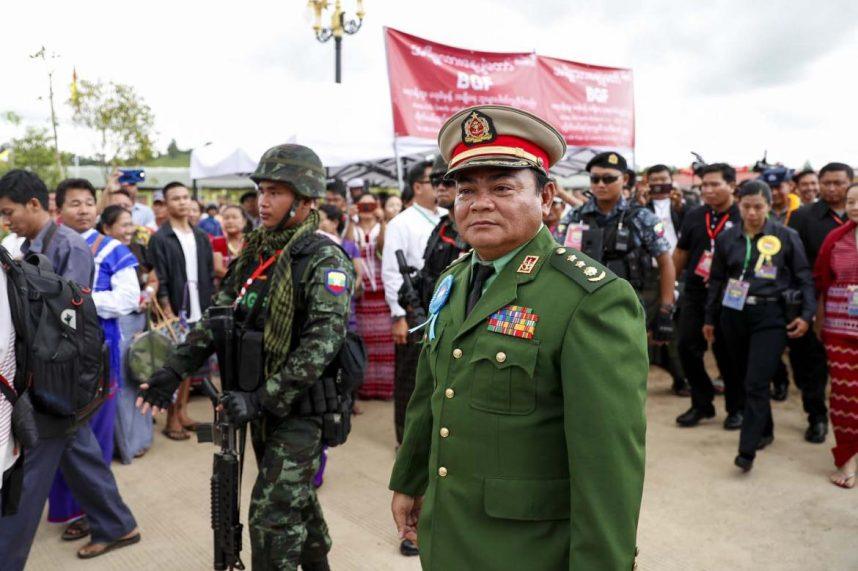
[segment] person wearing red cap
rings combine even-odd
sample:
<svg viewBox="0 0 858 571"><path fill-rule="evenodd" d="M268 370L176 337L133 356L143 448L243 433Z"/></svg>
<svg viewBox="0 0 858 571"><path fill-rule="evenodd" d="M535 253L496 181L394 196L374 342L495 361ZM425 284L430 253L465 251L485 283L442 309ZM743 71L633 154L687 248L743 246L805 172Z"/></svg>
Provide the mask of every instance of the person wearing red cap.
<svg viewBox="0 0 858 571"><path fill-rule="evenodd" d="M557 189L547 170L565 155L565 140L553 126L530 113L510 107L487 105L458 111L440 130L439 146L457 186L453 217L462 238L474 249L443 271L429 306L414 393L408 405L404 438L391 477L392 511L400 537L417 537L423 570L464 569L630 569L634 565L636 532L643 484L647 353L643 310L630 284L576 249L559 246L543 223Z"/></svg>

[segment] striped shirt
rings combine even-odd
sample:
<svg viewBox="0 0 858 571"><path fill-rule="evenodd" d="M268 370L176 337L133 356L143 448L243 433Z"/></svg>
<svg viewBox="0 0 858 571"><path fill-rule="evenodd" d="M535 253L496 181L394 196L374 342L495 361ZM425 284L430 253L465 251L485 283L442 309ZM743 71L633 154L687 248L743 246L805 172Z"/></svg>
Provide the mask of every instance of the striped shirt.
<svg viewBox="0 0 858 571"><path fill-rule="evenodd" d="M13 384L16 372L15 333L8 302L7 279L5 272L0 270L0 373L14 393ZM12 404L0 392L0 474L13 465L17 457L11 431ZM2 478L0 478L0 486L2 486Z"/></svg>

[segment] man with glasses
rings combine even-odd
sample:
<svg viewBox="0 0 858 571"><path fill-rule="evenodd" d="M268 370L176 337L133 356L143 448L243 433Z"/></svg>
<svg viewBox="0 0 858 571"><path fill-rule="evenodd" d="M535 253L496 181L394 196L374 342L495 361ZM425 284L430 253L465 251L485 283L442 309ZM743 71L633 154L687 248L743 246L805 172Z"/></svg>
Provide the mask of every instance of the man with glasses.
<svg viewBox="0 0 858 571"><path fill-rule="evenodd" d="M418 325L406 308L399 305L399 291L403 283L395 252L402 250L408 265L418 271L422 269L424 261L423 257L430 235L447 211L438 207L436 189L429 179L434 167L432 161L421 161L411 168L407 177L409 188L413 195L413 203L390 221L386 228L382 258L382 278L386 299L392 315L392 332L395 345L394 400L394 415L397 443L401 445L404 429L406 407L414 389L417 363L420 352L422 332L409 333L409 329ZM400 550L403 555L410 556L419 555L414 537L403 539Z"/></svg>
<svg viewBox="0 0 858 571"><path fill-rule="evenodd" d="M581 207L568 213L561 223L565 228L564 245L581 251L605 265L620 277L628 280L641 298L651 297L647 317L651 339L656 346L667 343L673 338L673 319L676 277L671 256L671 247L665 236L664 226L652 211L626 200L622 193L630 177L626 159L616 152L604 152L593 157L585 167L590 176L592 198ZM645 292L645 286L653 269L653 259L657 265L658 279L657 291Z"/></svg>
<svg viewBox="0 0 858 571"><path fill-rule="evenodd" d="M460 236L454 221L449 214L444 214L430 235L423 257L424 263L417 281L423 308L428 312L429 304L439 275L469 247ZM442 156L438 155L435 159L430 176L430 181L436 193L438 205L443 208L449 210L453 209L455 198L456 183L453 179L444 177L448 167Z"/></svg>
<svg viewBox="0 0 858 571"><path fill-rule="evenodd" d="M809 263L813 266L822 243L831 231L846 223L845 203L847 190L854 177L854 170L848 164L833 162L824 166L819 173L820 199L816 202L805 205L795 211L788 224L797 231L804 245ZM802 392L803 406L808 416L809 425L804 437L807 441L813 443L824 443L828 428L825 398L825 387L828 373L824 348L811 327L803 337L788 340L789 352L795 382Z"/></svg>

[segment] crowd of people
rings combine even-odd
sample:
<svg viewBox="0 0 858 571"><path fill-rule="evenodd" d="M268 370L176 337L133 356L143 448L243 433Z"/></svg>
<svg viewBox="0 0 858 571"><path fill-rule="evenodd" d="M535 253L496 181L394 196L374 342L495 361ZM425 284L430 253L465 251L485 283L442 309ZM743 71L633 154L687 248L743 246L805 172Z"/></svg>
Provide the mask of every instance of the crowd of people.
<svg viewBox="0 0 858 571"><path fill-rule="evenodd" d="M658 164L636 174L618 152L597 154L586 167L591 184L585 192L560 189L542 220L560 247L580 251L631 283L646 309L650 362L669 371L675 395L690 399L690 408L675 420L680 427L692 427L715 416L714 395L725 394L724 429L740 431L736 466L750 471L759 451L775 440L770 400L786 400L789 384L785 353L808 418L807 442L824 443L831 422L836 441L832 482L844 488L854 487L858 465L858 237L858 189L850 166L834 162L817 171L772 167L738 185L735 168L720 162L699 167L699 187L684 190L674 185L672 169ZM64 539L93 538L78 554L88 558L141 539L132 514L122 500L108 465L115 458L126 464L144 456L153 444L153 420L134 408L141 380L130 378L126 362L129 347L139 334L160 323L185 332L201 319L261 218L256 191L245 192L237 203L202 204L183 183L171 182L154 193L151 207L143 203L136 184L121 184L115 175L100 192L86 179L65 179L52 192L30 171L11 171L0 180L0 210L7 233L2 245L15 257L44 253L56 273L90 288L109 350L111 381L109 398L89 422L91 430L70 438L60 430L40 463L49 521L65 524ZM457 196L457 182L445 175L449 167L440 157L411 167L402 193L373 193L363 179L329 179L324 198L314 206L319 218L318 232L338 244L351 260L355 277L348 328L363 339L369 357L358 399L393 400L397 443L402 444L406 408L412 395L424 331L416 331L415 309L403 300L403 274L396 254L402 252L424 311L428 311L440 274L468 248L450 215ZM15 519L0 519L0 552L11 554L12 568L25 560L43 506L37 498L23 499ZM162 433L171 440L188 440L198 424L187 412L193 386L216 371L214 359L181 381ZM14 465L10 433L1 426L12 410L4 392L0 399L0 473ZM8 345L0 344L0 381L14 377ZM703 361L711 345L719 375L713 379ZM401 553L417 555L416 537L402 537ZM9 329L0 321L0 333L6 338Z"/></svg>

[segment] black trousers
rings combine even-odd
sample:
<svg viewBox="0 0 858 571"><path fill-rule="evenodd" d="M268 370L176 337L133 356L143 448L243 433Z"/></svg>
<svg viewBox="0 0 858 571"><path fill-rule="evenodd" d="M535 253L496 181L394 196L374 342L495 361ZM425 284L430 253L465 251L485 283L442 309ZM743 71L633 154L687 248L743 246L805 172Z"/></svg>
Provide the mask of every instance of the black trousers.
<svg viewBox="0 0 858 571"><path fill-rule="evenodd" d="M419 341L422 337L422 331L407 335L408 342L403 345L395 345L394 407L394 418L397 443L401 445L404 433L406 408L413 392L415 386L417 365L422 345Z"/></svg>
<svg viewBox="0 0 858 571"><path fill-rule="evenodd" d="M705 292L687 292L680 300L680 309L678 325L678 349L683 371L690 384L692 407L702 411L713 411L714 389L711 379L704 366L704 358L708 345L702 333L705 315ZM725 384L725 402L727 413L731 414L742 411L744 407L744 390L741 380L731 362L722 328L716 323L713 351L717 365Z"/></svg>
<svg viewBox="0 0 858 571"><path fill-rule="evenodd" d="M726 338L729 352L738 373L744 381L745 395L744 418L740 436L739 451L742 455L753 458L761 437L773 435L773 425L770 402L769 383L776 372L786 345L786 323L783 310L779 303L768 303L760 305L748 305L741 311L724 308L721 313L720 322Z"/></svg>
<svg viewBox="0 0 858 571"><path fill-rule="evenodd" d="M828 374L826 353L823 345L811 327L805 335L800 338L788 340L790 363L792 367L796 386L801 390L804 411L808 414L809 423L827 422L828 410L826 404L826 387Z"/></svg>

